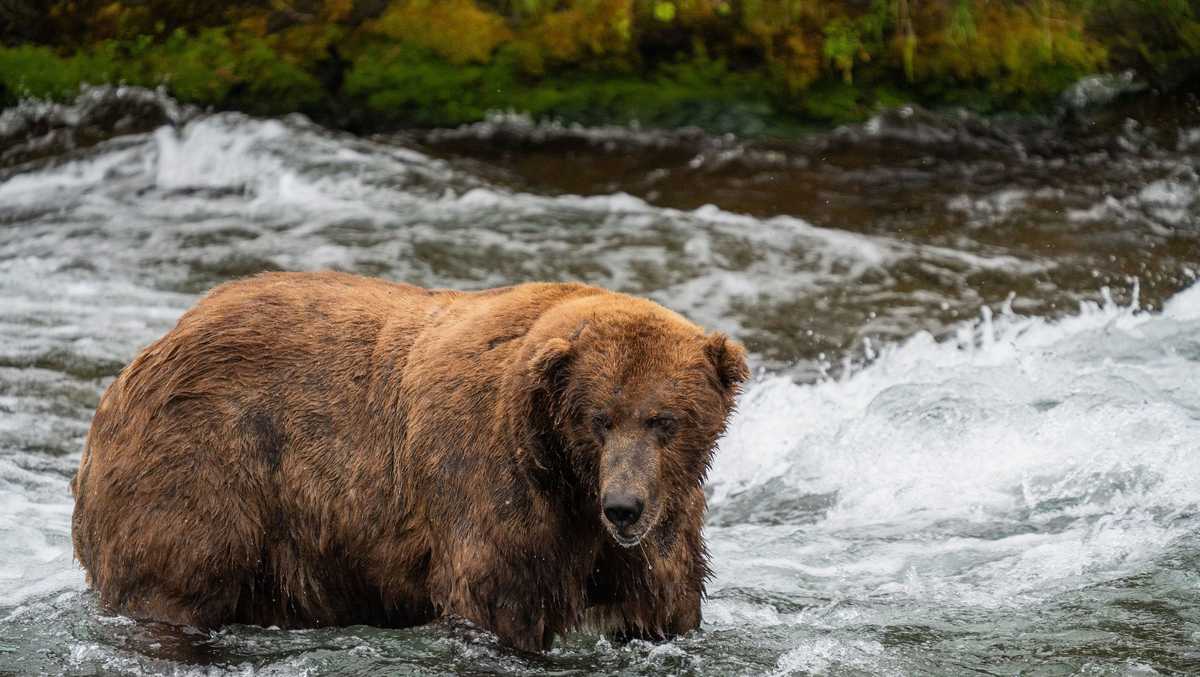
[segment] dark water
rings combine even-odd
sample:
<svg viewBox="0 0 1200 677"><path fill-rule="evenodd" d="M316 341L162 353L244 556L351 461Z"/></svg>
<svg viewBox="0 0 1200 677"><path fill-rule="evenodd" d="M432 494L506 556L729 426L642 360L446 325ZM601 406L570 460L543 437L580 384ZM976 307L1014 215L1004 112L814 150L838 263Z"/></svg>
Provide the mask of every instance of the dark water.
<svg viewBox="0 0 1200 677"><path fill-rule="evenodd" d="M1147 97L1043 120L1000 121L906 109L799 140L743 140L683 132L534 125L512 116L461 129L358 138L324 130L300 118L273 120L197 112L139 90L90 90L73 106L24 105L0 114L0 673L489 674L1168 674L1200 670L1200 291L1189 288L1200 267L1200 111L1194 100ZM68 488L98 395L120 368L214 283L260 270L335 268L428 285L476 288L532 279L579 279L645 295L746 341L758 371L713 469L709 537L716 570L701 632L664 644L615 645L588 634L567 637L543 658L500 651L486 633L446 624L395 632L362 627L300 632L241 627L198 636L131 622L99 610L70 554Z"/></svg>

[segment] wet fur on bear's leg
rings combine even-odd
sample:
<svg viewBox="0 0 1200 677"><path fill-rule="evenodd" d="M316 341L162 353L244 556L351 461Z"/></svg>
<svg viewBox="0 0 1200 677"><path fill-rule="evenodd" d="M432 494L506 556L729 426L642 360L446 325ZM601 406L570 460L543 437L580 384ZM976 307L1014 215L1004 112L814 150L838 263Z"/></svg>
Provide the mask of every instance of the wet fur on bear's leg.
<svg viewBox="0 0 1200 677"><path fill-rule="evenodd" d="M546 580L546 574L538 570L536 558L524 557L515 552L499 553L492 546L459 541L449 547L454 551L445 557L446 567L431 576L430 585L435 604L443 613L463 618L478 626L491 630L506 644L521 650L535 652L548 649L555 635L563 629L566 618L576 612L569 606L570 596L564 596L559 580ZM501 568L492 567L499 562L505 565Z"/></svg>
<svg viewBox="0 0 1200 677"><path fill-rule="evenodd" d="M585 627L606 634L619 641L634 639L663 640L685 634L700 627L704 582L711 576L707 561L707 551L700 532L705 498L698 486L650 536L635 548L623 548L610 544L602 549L588 587L590 607L584 622Z"/></svg>

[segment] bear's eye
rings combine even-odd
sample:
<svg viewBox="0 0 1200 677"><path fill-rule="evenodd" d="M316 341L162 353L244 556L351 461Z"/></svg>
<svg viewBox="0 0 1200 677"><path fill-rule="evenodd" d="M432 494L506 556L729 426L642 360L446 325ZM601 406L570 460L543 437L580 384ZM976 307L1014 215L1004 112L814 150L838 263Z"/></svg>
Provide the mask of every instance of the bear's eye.
<svg viewBox="0 0 1200 677"><path fill-rule="evenodd" d="M672 435L675 431L677 422L673 415L667 414L660 414L647 419L645 422L646 427L659 433L666 436Z"/></svg>
<svg viewBox="0 0 1200 677"><path fill-rule="evenodd" d="M592 426L595 434L602 437L613 427L613 423L611 417L604 413L598 413L593 415L592 420Z"/></svg>

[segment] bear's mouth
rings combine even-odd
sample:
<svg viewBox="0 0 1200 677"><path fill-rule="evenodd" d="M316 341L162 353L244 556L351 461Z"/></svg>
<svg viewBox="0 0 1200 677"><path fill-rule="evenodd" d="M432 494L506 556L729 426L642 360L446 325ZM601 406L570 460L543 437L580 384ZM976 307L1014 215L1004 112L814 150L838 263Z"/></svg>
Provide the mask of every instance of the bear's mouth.
<svg viewBox="0 0 1200 677"><path fill-rule="evenodd" d="M643 520L637 524L633 525L633 529L622 529L607 519L602 518L605 528L609 534L617 544L624 548L632 548L640 544L650 531L653 524L656 520Z"/></svg>
<svg viewBox="0 0 1200 677"><path fill-rule="evenodd" d="M630 536L624 535L610 528L610 533L615 541L624 548L631 548L637 546L645 535L644 533Z"/></svg>

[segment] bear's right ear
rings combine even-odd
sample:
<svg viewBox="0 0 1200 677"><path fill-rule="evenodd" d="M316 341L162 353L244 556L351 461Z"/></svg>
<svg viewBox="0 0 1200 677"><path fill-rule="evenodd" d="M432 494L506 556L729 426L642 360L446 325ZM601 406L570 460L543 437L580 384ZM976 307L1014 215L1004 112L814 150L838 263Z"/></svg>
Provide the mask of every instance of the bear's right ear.
<svg viewBox="0 0 1200 677"><path fill-rule="evenodd" d="M750 377L744 348L724 334L719 332L715 332L707 337L705 345L705 353L714 367L721 386L727 392L734 391Z"/></svg>
<svg viewBox="0 0 1200 677"><path fill-rule="evenodd" d="M529 370L537 379L548 386L554 381L554 377L568 362L572 353L572 345L568 340L561 338L551 338L535 350L534 354L529 363Z"/></svg>

